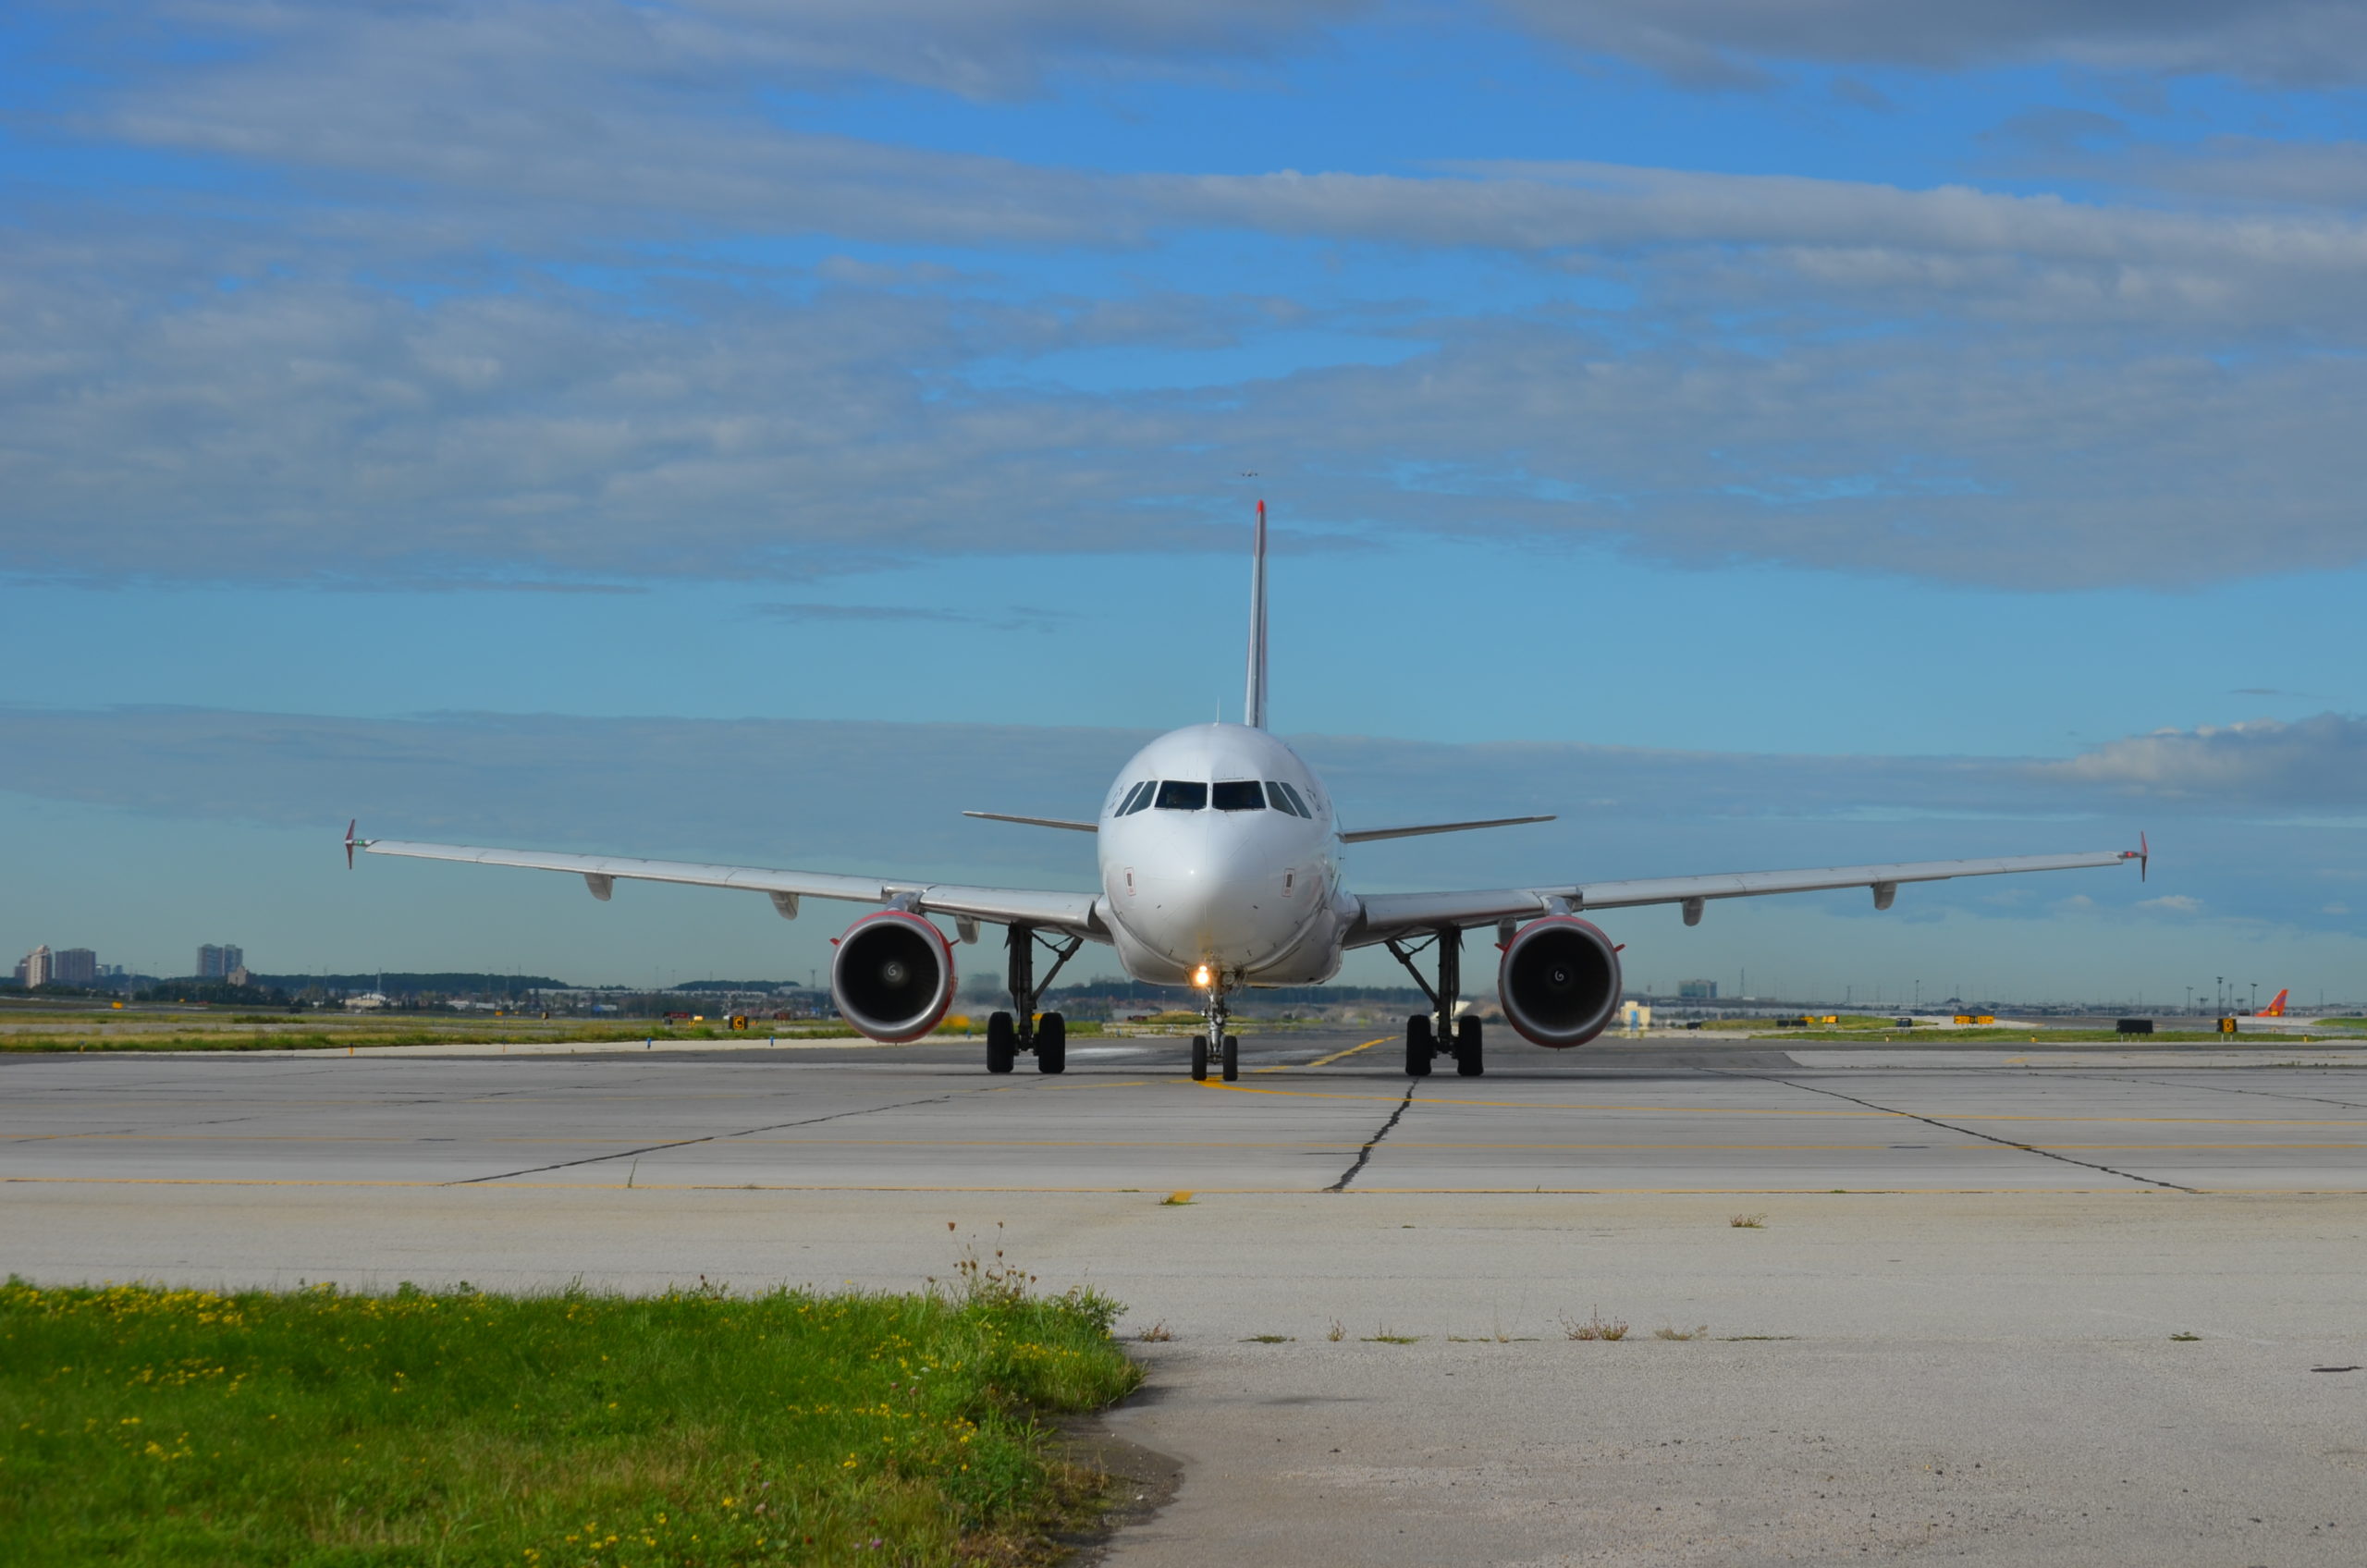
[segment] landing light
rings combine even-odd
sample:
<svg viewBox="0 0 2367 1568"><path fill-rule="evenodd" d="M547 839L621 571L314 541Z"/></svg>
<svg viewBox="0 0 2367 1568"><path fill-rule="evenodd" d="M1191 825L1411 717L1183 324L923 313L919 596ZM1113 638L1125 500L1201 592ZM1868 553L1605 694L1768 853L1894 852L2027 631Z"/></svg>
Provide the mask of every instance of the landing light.
<svg viewBox="0 0 2367 1568"><path fill-rule="evenodd" d="M1211 971L1205 963L1195 970L1192 982L1196 987L1206 988L1211 984Z"/></svg>

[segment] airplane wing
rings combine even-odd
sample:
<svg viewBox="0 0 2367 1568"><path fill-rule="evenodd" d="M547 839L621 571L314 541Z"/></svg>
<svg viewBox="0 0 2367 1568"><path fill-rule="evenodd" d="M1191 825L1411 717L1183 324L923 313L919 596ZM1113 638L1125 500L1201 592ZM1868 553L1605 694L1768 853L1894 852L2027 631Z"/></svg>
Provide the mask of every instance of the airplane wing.
<svg viewBox="0 0 2367 1568"><path fill-rule="evenodd" d="M1342 843L1355 843L1510 826L1549 822L1556 819L1552 815L1387 827L1343 832L1340 836Z"/></svg>
<svg viewBox="0 0 2367 1568"><path fill-rule="evenodd" d="M1361 898L1362 913L1348 934L1348 946L1368 945L1415 932L1528 918L1551 912L1556 901L1574 911L1676 903L1686 906L1686 924L1696 924L1707 900L1863 887L1872 888L1876 908L1888 908L1899 884L1963 877L2107 866L2136 861L2142 866L2150 851L2144 850L1911 863L1731 874L1461 892L1367 895Z"/></svg>
<svg viewBox="0 0 2367 1568"><path fill-rule="evenodd" d="M884 905L901 897L915 913L1003 924L1022 924L1108 940L1092 894L969 887L753 867L380 839L348 839L348 849L379 854L571 873L583 876L594 897L607 900L617 880L641 880L755 890L769 893L779 913L794 919L802 896Z"/></svg>

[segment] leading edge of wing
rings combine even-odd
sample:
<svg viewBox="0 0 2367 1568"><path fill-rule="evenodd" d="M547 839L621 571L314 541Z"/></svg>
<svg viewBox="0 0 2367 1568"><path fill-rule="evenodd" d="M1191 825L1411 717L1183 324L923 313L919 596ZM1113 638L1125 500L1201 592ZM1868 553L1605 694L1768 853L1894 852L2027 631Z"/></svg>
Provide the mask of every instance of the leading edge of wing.
<svg viewBox="0 0 2367 1568"><path fill-rule="evenodd" d="M570 873L592 878L636 880L735 888L869 903L908 899L915 912L1055 927L1097 936L1101 930L1094 894L970 887L743 866L381 839L356 842L368 853Z"/></svg>
<svg viewBox="0 0 2367 1568"><path fill-rule="evenodd" d="M1467 925L1544 913L1557 899L1575 910L1603 909L1943 880L1957 877L2112 866L2141 859L2141 851L2123 851L1876 864L1618 881L1553 887L1453 892L1370 895L1360 898L1363 913L1348 937L1351 946L1376 942L1403 932L1441 925Z"/></svg>

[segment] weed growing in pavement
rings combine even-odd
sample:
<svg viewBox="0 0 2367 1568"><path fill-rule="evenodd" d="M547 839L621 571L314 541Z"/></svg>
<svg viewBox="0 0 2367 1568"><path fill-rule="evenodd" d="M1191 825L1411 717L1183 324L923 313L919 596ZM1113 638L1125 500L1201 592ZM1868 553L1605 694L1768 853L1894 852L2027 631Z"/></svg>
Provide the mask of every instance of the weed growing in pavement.
<svg viewBox="0 0 2367 1568"><path fill-rule="evenodd" d="M2171 1341L2182 1342L2191 1342L2200 1341L2201 1336L2193 1332L2181 1331L2173 1333L2168 1336Z"/></svg>
<svg viewBox="0 0 2367 1568"><path fill-rule="evenodd" d="M1681 1329L1672 1326L1664 1326L1654 1330L1653 1335L1657 1340L1681 1341L1709 1338L1708 1325L1699 1325L1691 1329Z"/></svg>
<svg viewBox="0 0 2367 1568"><path fill-rule="evenodd" d="M1166 1342L1172 1340L1173 1334L1161 1318L1154 1322L1141 1330L1136 1338L1145 1342Z"/></svg>
<svg viewBox="0 0 2367 1568"><path fill-rule="evenodd" d="M1740 1213L1731 1216L1728 1221L1730 1228L1746 1229L1757 1229L1763 1228L1767 1216L1763 1213Z"/></svg>
<svg viewBox="0 0 2367 1568"><path fill-rule="evenodd" d="M1604 1320L1597 1308L1590 1310L1590 1318L1583 1322L1568 1318L1562 1319L1562 1323L1567 1338L1574 1341L1616 1341L1624 1339L1629 1331L1628 1323L1620 1319Z"/></svg>
<svg viewBox="0 0 2367 1568"><path fill-rule="evenodd" d="M1377 1342L1393 1344L1409 1344L1417 1342L1420 1337L1398 1334L1385 1325L1379 1325L1374 1335L1364 1337L1362 1342Z"/></svg>
<svg viewBox="0 0 2367 1568"><path fill-rule="evenodd" d="M1338 1342L1345 1338L1344 1325L1336 1318L1330 1321L1324 1337L1330 1341Z"/></svg>
<svg viewBox="0 0 2367 1568"><path fill-rule="evenodd" d="M1249 1342L1269 1344L1287 1342L1294 1342L1294 1337L1276 1334L1259 1334L1246 1338L1240 1342Z"/></svg>

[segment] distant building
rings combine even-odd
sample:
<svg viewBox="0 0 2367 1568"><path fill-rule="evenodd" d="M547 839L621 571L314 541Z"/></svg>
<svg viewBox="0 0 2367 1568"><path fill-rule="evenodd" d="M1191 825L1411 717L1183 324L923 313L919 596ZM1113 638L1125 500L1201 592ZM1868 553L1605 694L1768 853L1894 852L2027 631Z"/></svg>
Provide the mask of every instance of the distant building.
<svg viewBox="0 0 2367 1568"><path fill-rule="evenodd" d="M1677 991L1678 998L1682 1000L1716 1000L1719 995L1718 985L1715 981L1703 978L1679 981Z"/></svg>
<svg viewBox="0 0 2367 1568"><path fill-rule="evenodd" d="M228 972L225 978L232 986L244 987L255 984L251 973L241 963Z"/></svg>
<svg viewBox="0 0 2367 1568"><path fill-rule="evenodd" d="M242 948L229 944L207 944L198 948L197 977L206 979L227 979L232 971L244 967Z"/></svg>
<svg viewBox="0 0 2367 1568"><path fill-rule="evenodd" d="M36 987L52 983L54 972L54 956L51 949L45 944L39 946L27 957L19 970L23 985L30 988Z"/></svg>
<svg viewBox="0 0 2367 1568"><path fill-rule="evenodd" d="M98 964L95 952L92 949L79 948L59 950L52 956L51 983L80 986L92 986L98 978Z"/></svg>

